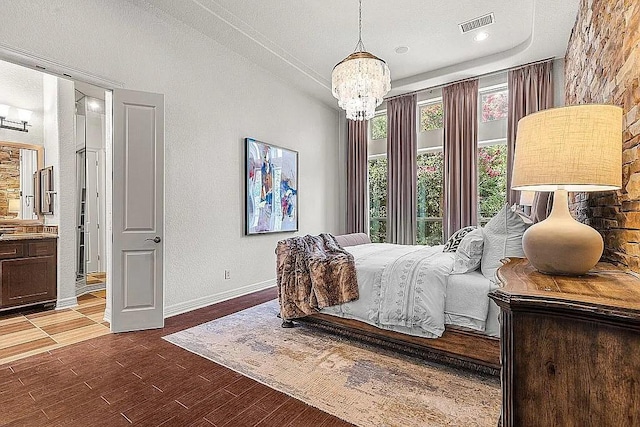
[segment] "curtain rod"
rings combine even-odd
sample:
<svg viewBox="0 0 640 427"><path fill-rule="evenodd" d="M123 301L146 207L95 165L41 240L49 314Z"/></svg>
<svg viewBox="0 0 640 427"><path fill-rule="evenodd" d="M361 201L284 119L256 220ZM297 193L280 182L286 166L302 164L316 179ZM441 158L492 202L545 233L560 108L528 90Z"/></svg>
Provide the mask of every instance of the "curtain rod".
<svg viewBox="0 0 640 427"><path fill-rule="evenodd" d="M513 70L517 70L525 67L535 65L541 63L552 61L556 59L555 57L551 57L541 60L535 61L525 64L514 67L507 68L476 76L462 79L443 84L416 90L384 98L383 100L386 101L404 96L413 94L417 94L428 91L428 90L439 89L449 85L486 77L492 76Z"/></svg>

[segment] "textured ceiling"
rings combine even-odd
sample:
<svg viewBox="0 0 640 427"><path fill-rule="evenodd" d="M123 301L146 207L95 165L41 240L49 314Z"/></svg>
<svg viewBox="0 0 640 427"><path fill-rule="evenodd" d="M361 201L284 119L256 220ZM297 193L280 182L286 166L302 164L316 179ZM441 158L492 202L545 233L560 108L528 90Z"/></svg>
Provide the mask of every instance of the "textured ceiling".
<svg viewBox="0 0 640 427"><path fill-rule="evenodd" d="M367 50L387 61L392 73L392 94L415 90L546 58L563 56L577 12L579 0L431 0L363 0L363 39ZM330 90L330 77L333 66L354 50L357 39L358 0L213 0L136 0L148 4L196 29L307 92L335 106ZM495 24L484 28L491 36L484 42L473 41L477 31L462 35L457 24L490 12L495 13ZM400 46L409 46L409 53L397 54L394 49Z"/></svg>
<svg viewBox="0 0 640 427"><path fill-rule="evenodd" d="M36 112L42 112L43 108L43 80L42 73L7 62L0 61L0 104L6 104L12 107L26 109ZM12 116L18 113L11 111ZM12 120L16 117L10 117Z"/></svg>

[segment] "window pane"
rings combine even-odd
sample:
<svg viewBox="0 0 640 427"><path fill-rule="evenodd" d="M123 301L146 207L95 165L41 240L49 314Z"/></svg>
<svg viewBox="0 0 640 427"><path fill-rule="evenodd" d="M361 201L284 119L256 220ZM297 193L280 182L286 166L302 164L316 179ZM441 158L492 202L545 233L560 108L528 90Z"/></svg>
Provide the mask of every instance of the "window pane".
<svg viewBox="0 0 640 427"><path fill-rule="evenodd" d="M370 238L373 243L381 243L386 241L386 219L387 215L386 211L387 201L387 157L382 157L369 160L369 194Z"/></svg>
<svg viewBox="0 0 640 427"><path fill-rule="evenodd" d="M420 132L424 131L438 129L443 128L443 103L436 103L423 106L420 109Z"/></svg>
<svg viewBox="0 0 640 427"><path fill-rule="evenodd" d="M508 105L508 91L506 90L496 92L488 93L482 95L482 122L486 122L503 119L507 119Z"/></svg>
<svg viewBox="0 0 640 427"><path fill-rule="evenodd" d="M503 207L506 202L506 174L507 152L506 145L501 144L482 147L478 148L478 175L479 197L479 210L480 224L484 224L498 212Z"/></svg>
<svg viewBox="0 0 640 427"><path fill-rule="evenodd" d="M442 239L443 173L443 151L418 154L417 159L417 244L434 245L442 244Z"/></svg>
<svg viewBox="0 0 640 427"><path fill-rule="evenodd" d="M378 139L382 139L386 138L387 134L387 119L386 115L377 115L372 118L370 122L371 128L371 139L375 140Z"/></svg>

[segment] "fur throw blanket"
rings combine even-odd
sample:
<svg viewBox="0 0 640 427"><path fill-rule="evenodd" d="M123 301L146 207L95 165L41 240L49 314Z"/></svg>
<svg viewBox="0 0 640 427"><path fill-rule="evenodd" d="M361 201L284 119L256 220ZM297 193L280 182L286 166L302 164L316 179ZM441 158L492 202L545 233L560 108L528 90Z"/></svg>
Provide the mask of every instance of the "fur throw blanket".
<svg viewBox="0 0 640 427"><path fill-rule="evenodd" d="M277 257L277 279L281 314L282 318L288 320L301 317L318 312L322 308L355 300L359 297L354 258L337 243L334 236L330 234L321 234L317 236L294 237L278 242L276 251Z"/></svg>

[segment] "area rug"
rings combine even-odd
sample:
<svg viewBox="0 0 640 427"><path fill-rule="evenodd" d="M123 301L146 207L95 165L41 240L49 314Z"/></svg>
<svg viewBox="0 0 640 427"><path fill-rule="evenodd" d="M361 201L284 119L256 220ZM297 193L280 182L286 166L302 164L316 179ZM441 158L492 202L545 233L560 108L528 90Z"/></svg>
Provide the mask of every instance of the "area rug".
<svg viewBox="0 0 640 427"><path fill-rule="evenodd" d="M396 426L400 427L433 426L496 426L499 417L500 399L500 385L497 379L459 370L401 355L327 333L309 326L299 325L292 329L283 329L277 316L278 305L276 300L164 337L167 341L222 365L358 426Z"/></svg>

